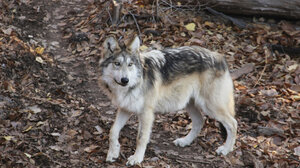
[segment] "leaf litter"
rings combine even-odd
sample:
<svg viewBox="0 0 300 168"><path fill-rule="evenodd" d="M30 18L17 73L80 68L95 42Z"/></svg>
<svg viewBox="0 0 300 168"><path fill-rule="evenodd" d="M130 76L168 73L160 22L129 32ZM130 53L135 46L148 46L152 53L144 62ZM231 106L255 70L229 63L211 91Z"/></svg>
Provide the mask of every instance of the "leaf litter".
<svg viewBox="0 0 300 168"><path fill-rule="evenodd" d="M160 1L158 8L159 15L155 16L152 4L147 1L124 1L121 20L116 26L110 26L111 1L84 1L68 2L51 0L43 3L39 1L8 1L4 0L0 6L1 10L0 39L0 149L1 153L0 164L9 167L117 167L125 165L127 157L134 153L137 122L134 116L121 132L120 139L122 146L120 158L114 163L106 163L105 159L108 148L108 133L114 119L116 109L103 94L97 86L97 61L101 51L101 44L108 34L115 34L122 41L131 37L133 33L140 31L140 36L143 42L142 51L154 48L175 47L185 45L198 45L224 54L228 61L234 81L237 119L239 124L238 137L234 151L227 156L217 156L215 150L224 140L220 134L219 124L211 119L206 119L206 123L200 135L189 147L181 148L173 145L172 141L178 137L186 135L191 128L189 116L183 111L178 113L158 115L142 167L297 167L300 163L299 147L300 121L299 107L300 93L300 69L297 51L300 43L299 26L293 22L279 20L272 24L248 19L246 28L240 28L226 22L221 18L226 18L235 23L240 20L211 11L215 16L200 10L185 10L183 2L175 7Z"/></svg>

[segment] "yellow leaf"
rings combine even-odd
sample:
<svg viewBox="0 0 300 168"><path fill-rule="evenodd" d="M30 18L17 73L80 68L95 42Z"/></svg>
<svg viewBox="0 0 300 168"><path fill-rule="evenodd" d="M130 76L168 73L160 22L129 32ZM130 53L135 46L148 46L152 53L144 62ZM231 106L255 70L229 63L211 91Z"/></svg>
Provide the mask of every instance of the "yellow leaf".
<svg viewBox="0 0 300 168"><path fill-rule="evenodd" d="M23 131L23 133L26 132L30 131L32 128L32 126L29 126L28 128Z"/></svg>
<svg viewBox="0 0 300 168"><path fill-rule="evenodd" d="M195 23L190 23L186 25L185 24L185 28L190 31L195 31L195 27L196 27Z"/></svg>
<svg viewBox="0 0 300 168"><path fill-rule="evenodd" d="M41 54L39 55L43 54L44 50L44 48L42 47L37 47L35 50L37 54Z"/></svg>
<svg viewBox="0 0 300 168"><path fill-rule="evenodd" d="M13 137L14 136L4 136L4 138L6 141L10 141Z"/></svg>

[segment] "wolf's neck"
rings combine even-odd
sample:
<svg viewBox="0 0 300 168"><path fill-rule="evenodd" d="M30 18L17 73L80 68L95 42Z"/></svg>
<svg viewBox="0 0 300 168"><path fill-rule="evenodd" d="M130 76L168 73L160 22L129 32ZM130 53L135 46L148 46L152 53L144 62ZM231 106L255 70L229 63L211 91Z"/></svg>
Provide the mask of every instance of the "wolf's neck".
<svg viewBox="0 0 300 168"><path fill-rule="evenodd" d="M112 92L112 100L113 104L123 109L125 109L130 112L136 113L140 112L142 107L143 107L144 100L142 94L143 94L143 90L141 86L141 84L139 84L134 87L128 88L115 88Z"/></svg>

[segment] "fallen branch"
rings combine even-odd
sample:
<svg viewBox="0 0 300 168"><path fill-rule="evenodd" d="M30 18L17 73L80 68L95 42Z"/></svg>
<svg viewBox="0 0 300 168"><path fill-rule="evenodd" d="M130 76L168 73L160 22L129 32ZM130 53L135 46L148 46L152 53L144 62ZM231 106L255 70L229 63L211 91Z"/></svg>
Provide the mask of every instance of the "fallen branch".
<svg viewBox="0 0 300 168"><path fill-rule="evenodd" d="M284 18L299 20L300 16L300 1L298 0L197 0L203 3L209 3L209 6L215 9L224 13L230 14L243 15L254 16L252 15L265 16L269 16L277 18L279 17Z"/></svg>
<svg viewBox="0 0 300 168"><path fill-rule="evenodd" d="M141 37L141 32L139 26L135 17L134 14L132 14L129 10L128 12L132 17L133 18L137 28L138 29L139 37Z"/></svg>
<svg viewBox="0 0 300 168"><path fill-rule="evenodd" d="M225 19L230 21L233 24L239 27L240 28L245 28L247 27L247 23L239 19L234 18L226 15L213 9L209 7L204 8L209 11L211 13L217 16L220 16Z"/></svg>
<svg viewBox="0 0 300 168"><path fill-rule="evenodd" d="M266 127L258 126L257 130L260 135L268 136L277 135L282 137L286 137L284 135L284 130L273 127Z"/></svg>

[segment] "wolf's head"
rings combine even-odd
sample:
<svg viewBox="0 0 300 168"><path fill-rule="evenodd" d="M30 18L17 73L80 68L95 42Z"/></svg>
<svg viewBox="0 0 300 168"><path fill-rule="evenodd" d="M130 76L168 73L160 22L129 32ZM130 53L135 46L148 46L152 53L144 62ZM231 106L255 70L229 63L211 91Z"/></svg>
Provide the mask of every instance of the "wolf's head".
<svg viewBox="0 0 300 168"><path fill-rule="evenodd" d="M114 88L119 87L133 87L137 85L141 81L142 77L142 67L139 53L140 41L137 35L129 44L125 49L121 49L117 41L114 37L109 37L104 41L103 45L103 49L102 56L100 60L101 75L101 79L110 87Z"/></svg>

